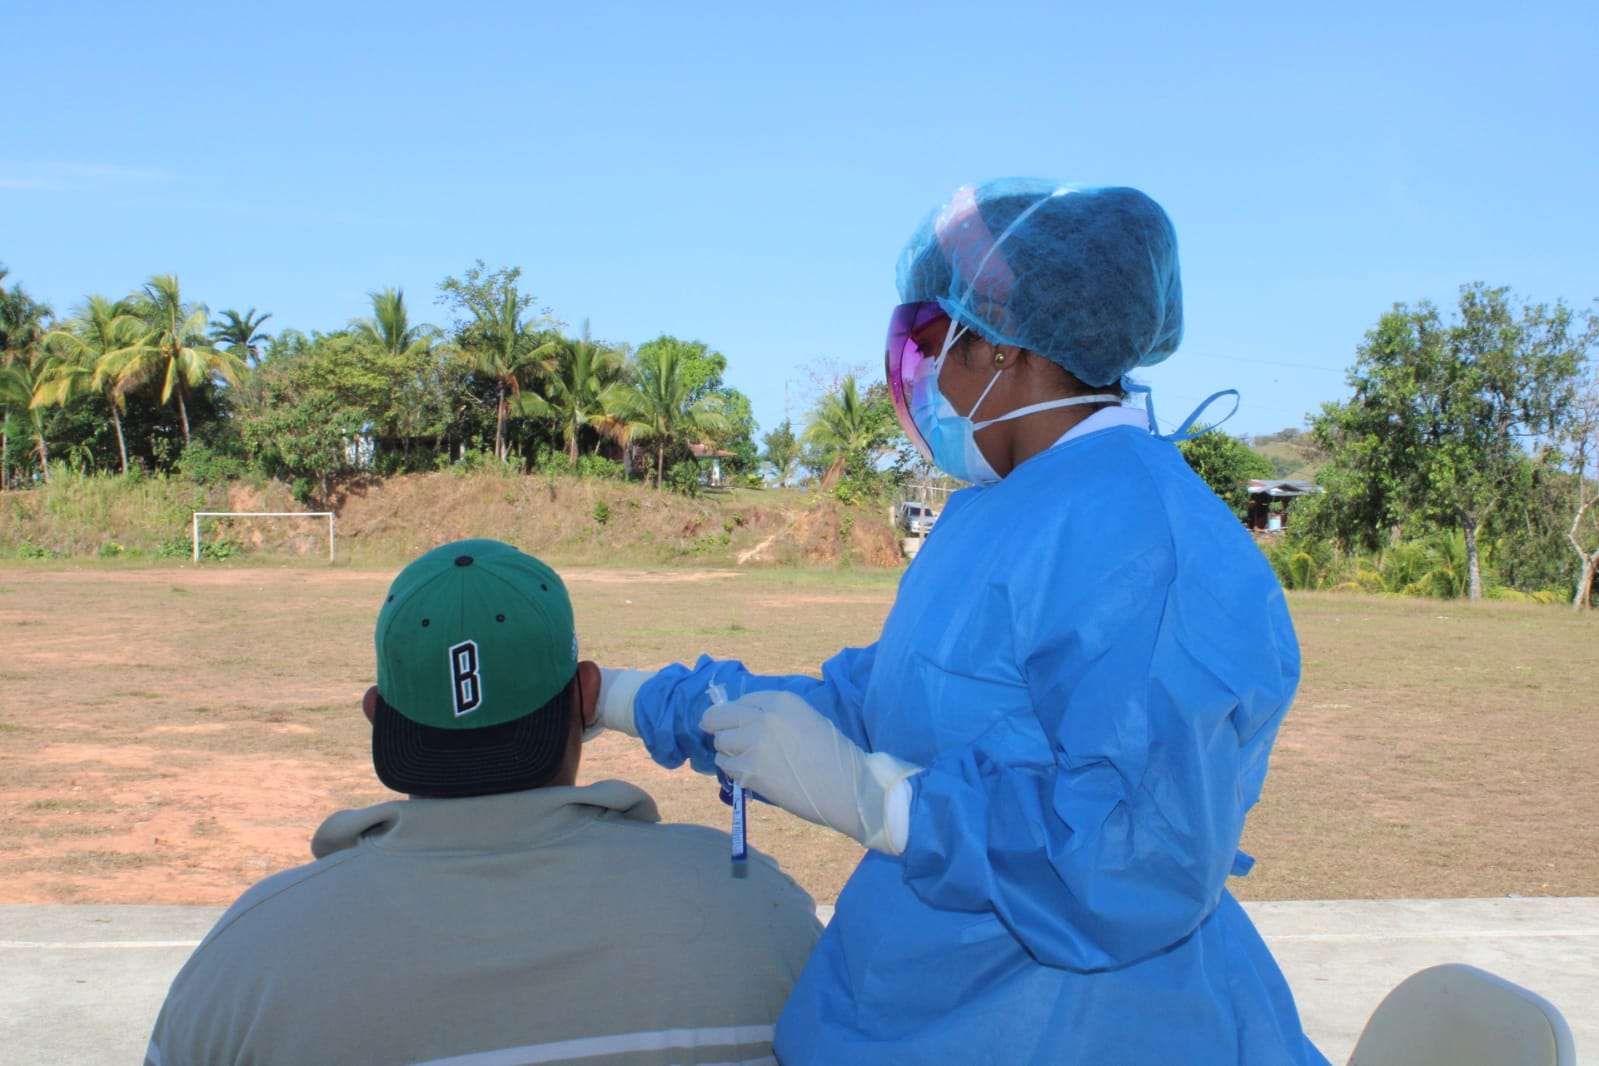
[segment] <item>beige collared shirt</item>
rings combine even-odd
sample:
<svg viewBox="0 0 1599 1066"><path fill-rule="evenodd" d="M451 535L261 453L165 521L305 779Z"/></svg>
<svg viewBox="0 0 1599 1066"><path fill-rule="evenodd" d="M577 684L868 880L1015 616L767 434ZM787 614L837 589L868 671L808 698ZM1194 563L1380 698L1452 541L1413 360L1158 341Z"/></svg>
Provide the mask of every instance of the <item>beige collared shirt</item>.
<svg viewBox="0 0 1599 1066"><path fill-rule="evenodd" d="M467 799L398 801L332 815L312 839L317 862L278 874L251 888L222 918L176 977L155 1026L146 1060L148 1066L215 1066L227 1063L421 1063L481 1066L544 1063L620 1066L672 1063L770 1062L772 1025L820 932L811 899L769 860L752 852L747 877L731 877L726 834L698 826L660 824L653 799L632 785L609 780L580 788L554 788Z"/></svg>

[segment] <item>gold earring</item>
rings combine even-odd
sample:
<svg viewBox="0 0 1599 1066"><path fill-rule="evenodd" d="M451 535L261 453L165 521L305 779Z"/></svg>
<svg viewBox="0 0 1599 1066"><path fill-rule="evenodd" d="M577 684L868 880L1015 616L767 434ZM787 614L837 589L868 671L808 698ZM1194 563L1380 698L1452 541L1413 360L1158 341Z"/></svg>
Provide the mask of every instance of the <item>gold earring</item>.
<svg viewBox="0 0 1599 1066"><path fill-rule="evenodd" d="M1006 357L1002 351L996 351L994 359L994 364L996 367L1000 367L1004 366Z"/></svg>

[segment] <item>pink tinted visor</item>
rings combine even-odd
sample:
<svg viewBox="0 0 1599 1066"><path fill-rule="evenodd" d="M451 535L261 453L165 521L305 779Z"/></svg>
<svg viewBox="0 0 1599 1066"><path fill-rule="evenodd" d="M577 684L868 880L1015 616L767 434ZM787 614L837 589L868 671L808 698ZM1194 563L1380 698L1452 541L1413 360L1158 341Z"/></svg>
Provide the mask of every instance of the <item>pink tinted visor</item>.
<svg viewBox="0 0 1599 1066"><path fill-rule="evenodd" d="M896 415L903 430L926 461L932 463L931 449L916 426L910 412L910 404L915 376L924 364L936 360L938 354L923 352L912 335L941 318L947 320L948 315L935 300L897 305L893 311L888 332L885 359L885 374Z"/></svg>

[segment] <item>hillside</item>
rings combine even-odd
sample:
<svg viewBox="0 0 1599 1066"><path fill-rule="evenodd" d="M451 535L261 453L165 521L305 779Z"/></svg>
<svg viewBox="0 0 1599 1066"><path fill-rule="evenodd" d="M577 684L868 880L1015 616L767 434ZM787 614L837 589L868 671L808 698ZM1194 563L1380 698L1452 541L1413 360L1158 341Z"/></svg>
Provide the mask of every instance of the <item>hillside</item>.
<svg viewBox="0 0 1599 1066"><path fill-rule="evenodd" d="M1308 434L1297 430L1284 430L1275 433L1255 437L1249 440L1250 447L1273 464L1275 478L1314 481L1323 458L1313 444Z"/></svg>
<svg viewBox="0 0 1599 1066"><path fill-rule="evenodd" d="M401 562L436 544L472 535L504 539L553 562L650 565L684 562L712 565L900 566L901 558L885 507L846 507L831 498L802 492L745 490L691 498L619 481L479 472L465 475L446 472L355 482L342 487L335 502L340 560L383 565ZM0 494L0 557L189 557L191 514L197 510L303 510L283 484L232 482L203 486L176 477L131 479L59 477L49 487ZM281 555L314 559L326 551L325 525L316 521L212 519L203 538L222 556Z"/></svg>

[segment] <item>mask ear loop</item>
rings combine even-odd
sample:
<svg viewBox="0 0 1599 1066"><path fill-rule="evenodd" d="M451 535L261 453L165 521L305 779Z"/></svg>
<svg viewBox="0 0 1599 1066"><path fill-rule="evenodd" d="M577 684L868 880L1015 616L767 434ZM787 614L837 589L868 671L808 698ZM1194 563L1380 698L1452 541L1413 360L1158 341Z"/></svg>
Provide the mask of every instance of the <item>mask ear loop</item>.
<svg viewBox="0 0 1599 1066"><path fill-rule="evenodd" d="M1161 440L1176 443L1194 439L1220 427L1238 412L1241 400L1239 391L1235 389L1222 390L1212 394L1203 401L1183 420L1178 429L1168 434L1159 434L1159 424L1156 418L1152 392L1149 386L1136 383L1124 377L1121 383L1123 390L1130 395L1143 394L1151 432ZM1220 419L1196 431L1193 428L1200 418L1216 400L1230 396L1233 400L1232 408Z"/></svg>

